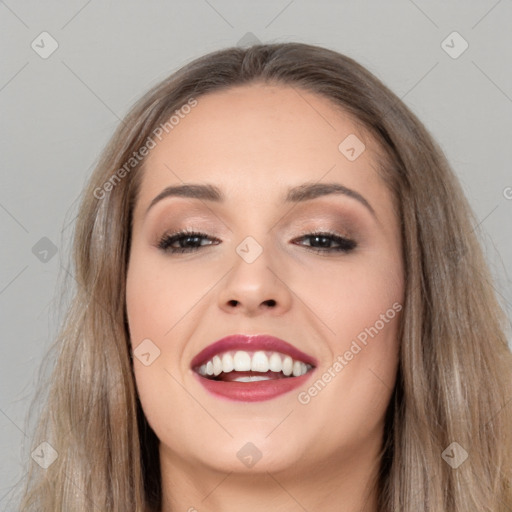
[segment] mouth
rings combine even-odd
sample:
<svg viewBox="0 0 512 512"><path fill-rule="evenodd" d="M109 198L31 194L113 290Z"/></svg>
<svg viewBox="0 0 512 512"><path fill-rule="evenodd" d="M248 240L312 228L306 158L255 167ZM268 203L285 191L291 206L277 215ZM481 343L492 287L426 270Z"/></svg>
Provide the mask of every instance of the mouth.
<svg viewBox="0 0 512 512"><path fill-rule="evenodd" d="M237 335L223 338L200 352L192 361L191 367L199 382L212 394L228 399L242 401L257 401L266 400L290 391L304 383L311 375L316 367L316 360L284 341L274 337L261 335L251 336Z"/></svg>
<svg viewBox="0 0 512 512"><path fill-rule="evenodd" d="M205 363L193 369L201 376L211 380L227 382L250 382L298 377L302 376L312 369L312 365L301 360L297 360L288 355L273 351L258 351L254 352L238 350L239 351L227 351L216 355Z"/></svg>

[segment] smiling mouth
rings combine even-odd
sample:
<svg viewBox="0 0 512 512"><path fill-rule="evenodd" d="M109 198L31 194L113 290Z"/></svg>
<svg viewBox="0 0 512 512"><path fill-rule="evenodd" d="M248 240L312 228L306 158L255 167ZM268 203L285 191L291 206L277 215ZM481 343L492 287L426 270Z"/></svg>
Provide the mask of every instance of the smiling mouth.
<svg viewBox="0 0 512 512"><path fill-rule="evenodd" d="M290 379L303 376L315 367L300 360L294 359L290 356L276 351L248 351L239 350L235 351L227 351L216 355L192 369L205 379L224 382L242 382L246 383L269 380Z"/></svg>

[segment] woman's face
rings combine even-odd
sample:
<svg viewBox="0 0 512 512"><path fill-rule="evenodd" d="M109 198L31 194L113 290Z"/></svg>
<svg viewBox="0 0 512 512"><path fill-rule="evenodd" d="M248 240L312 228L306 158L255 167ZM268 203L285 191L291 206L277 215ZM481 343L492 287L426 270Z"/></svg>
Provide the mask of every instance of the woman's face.
<svg viewBox="0 0 512 512"><path fill-rule="evenodd" d="M161 463L166 467L181 466L239 472L292 471L295 475L349 466L374 467L382 436L384 416L395 381L398 347L397 337L404 286L399 225L389 192L375 170L380 163L376 145L325 98L289 87L252 84L198 97L196 105L150 150L135 210L127 281L126 300L137 388L146 418L160 440ZM235 334L276 336L304 354L303 362L316 363L304 376L256 382L215 382L217 393L211 391L212 378L202 377L190 366L198 353L221 338ZM188 184L208 185L218 189L224 200L168 195L152 202L167 187ZM267 356L261 364L286 364L287 347L255 345L235 357L240 370L260 347ZM285 201L289 190L308 184L337 184L344 193L314 194L297 201ZM226 368L222 375L229 381L249 373L229 373L230 359L241 347L218 347L216 359L207 368ZM159 247L160 240L182 230L203 233L205 238L186 237ZM272 373L255 372L251 375L285 377L283 371ZM351 240L341 242L325 233ZM190 252L171 252L181 248Z"/></svg>

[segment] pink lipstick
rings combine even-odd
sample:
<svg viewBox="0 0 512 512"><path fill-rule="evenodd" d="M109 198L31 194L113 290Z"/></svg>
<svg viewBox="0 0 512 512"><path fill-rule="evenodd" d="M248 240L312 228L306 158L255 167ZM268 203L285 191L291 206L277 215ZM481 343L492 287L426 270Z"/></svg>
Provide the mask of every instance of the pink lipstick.
<svg viewBox="0 0 512 512"><path fill-rule="evenodd" d="M232 335L223 338L205 348L193 358L190 366L201 385L209 392L219 397L237 401L258 401L267 400L288 392L304 384L311 376L317 365L317 360L281 339L268 335Z"/></svg>

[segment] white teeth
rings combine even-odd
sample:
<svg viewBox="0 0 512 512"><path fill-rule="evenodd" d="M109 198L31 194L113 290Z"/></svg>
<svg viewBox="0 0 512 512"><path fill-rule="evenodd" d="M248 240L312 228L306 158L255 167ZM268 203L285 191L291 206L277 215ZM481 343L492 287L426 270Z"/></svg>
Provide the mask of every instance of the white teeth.
<svg viewBox="0 0 512 512"><path fill-rule="evenodd" d="M269 369L269 361L266 355L263 351L258 351L253 354L252 359L251 370L259 372L267 372Z"/></svg>
<svg viewBox="0 0 512 512"><path fill-rule="evenodd" d="M312 367L302 361L294 360L290 356L275 352L262 351L250 352L240 350L238 351L230 351L213 356L212 359L201 365L198 370L199 374L206 376L212 376L216 377L222 373L250 371L265 373L269 371L276 372L281 372L287 377L291 376L296 377L306 374ZM239 380L241 379L249 379L248 375L243 377L239 377L235 380L242 382L250 382L256 380L269 380L268 376L251 376L249 380Z"/></svg>
<svg viewBox="0 0 512 512"><path fill-rule="evenodd" d="M274 372L278 372L282 371L282 364L281 357L276 353L272 353L272 354L269 360L269 369Z"/></svg>
<svg viewBox="0 0 512 512"><path fill-rule="evenodd" d="M284 360L283 359L282 368L283 373L285 376L289 376L292 374L293 368L293 361L291 357L290 356L286 356Z"/></svg>
<svg viewBox="0 0 512 512"><path fill-rule="evenodd" d="M247 352L241 351L237 351L234 356L233 361L234 359L234 371L251 371L251 356Z"/></svg>
<svg viewBox="0 0 512 512"><path fill-rule="evenodd" d="M269 377L265 376L243 376L233 379L233 382L252 382L266 380L271 380Z"/></svg>
<svg viewBox="0 0 512 512"><path fill-rule="evenodd" d="M222 370L224 373L228 373L232 371L233 371L234 367L233 356L229 353L225 353L222 358Z"/></svg>
<svg viewBox="0 0 512 512"><path fill-rule="evenodd" d="M212 361L213 365L213 374L216 376L220 374L223 370L223 365L222 361L218 355L217 355L215 356L214 356Z"/></svg>

